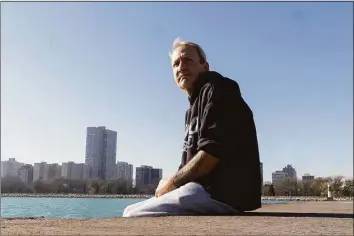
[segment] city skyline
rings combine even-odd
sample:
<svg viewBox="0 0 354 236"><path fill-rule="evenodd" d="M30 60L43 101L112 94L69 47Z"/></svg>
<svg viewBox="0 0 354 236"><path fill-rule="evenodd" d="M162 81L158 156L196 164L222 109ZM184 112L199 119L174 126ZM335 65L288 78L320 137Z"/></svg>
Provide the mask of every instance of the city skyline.
<svg viewBox="0 0 354 236"><path fill-rule="evenodd" d="M86 127L86 150L85 152L84 163L75 163L74 161L62 162L62 166L58 163L48 163L44 161L32 164L34 168L39 168L38 165L46 164L46 170L42 171L42 178L36 177L36 172L34 170L33 181L43 179L44 172L48 172L48 166L55 166L59 165L60 169L61 177L67 177L71 175L70 169L67 165L73 166L73 168L83 165L87 165L88 174L84 174L84 166L80 167L82 177L87 175L87 179L100 179L104 180L113 179L124 179L130 181L140 181L139 178L144 182L144 178L148 179L147 183L151 183L152 177L144 177L144 172L151 176L151 171L160 171L158 175L160 179L167 177L163 175L163 169L153 168L152 166L141 164L134 169L132 164L125 161L116 160L117 132L106 128L106 126ZM260 162L261 178L262 185L266 182L271 182L273 183L287 179L296 180L302 180L310 178L314 178L314 176L306 172L299 177L296 170L291 164L287 164L282 170L276 170L271 173L271 180L265 179L263 169L263 161ZM110 166L110 169L100 169L97 165L102 164L102 161L108 162ZM339 174L345 178L353 178L353 176L346 176ZM28 165L28 163L20 163L19 161L20 166ZM97 169L96 173L93 174L92 168ZM108 178L106 176L109 171L111 173ZM93 162L98 162L94 168ZM330 177L328 176L317 176L320 177ZM106 163L102 167L106 167ZM8 158L11 159L15 160L15 158ZM64 163L66 167L64 169ZM78 173L74 173L76 176ZM114 164L112 165L112 160Z"/></svg>
<svg viewBox="0 0 354 236"><path fill-rule="evenodd" d="M85 137L86 127L103 125L117 131L117 159L125 160L137 167L142 164L163 167L164 178L176 173L181 160L185 112L188 107L188 98L175 86L168 53L176 36L199 43L205 51L212 69L238 82L243 96L253 111L258 134L260 158L263 163L264 181L269 181L273 171L290 163L295 167L299 175L310 173L316 176L337 175L351 176L353 172L353 48L352 3L248 3L244 2L236 3L142 3L11 3L2 3L1 36L1 110L1 159L15 157L25 163L37 163L45 160L49 163L73 161L81 164L85 155ZM183 18L177 17L181 12L185 14Z"/></svg>
<svg viewBox="0 0 354 236"><path fill-rule="evenodd" d="M261 162L261 173L262 183L270 182L274 183L277 180L291 179L296 180L305 180L314 179L319 177L323 178L330 177L341 176L345 179L352 179L354 176L347 176L339 174L340 175L331 175L317 176L312 174L313 172L309 173L307 172L298 176L296 169L291 165L293 164L288 164L283 168L278 169L274 168L269 179L264 178L263 167L264 163ZM120 173L119 174L121 167L118 165L121 164L126 165L125 170L128 166L128 171L127 175L133 176L132 181L136 181L137 169L142 168L148 168L157 170L161 170L161 175L164 179L163 172L163 168L155 168L150 165L143 164L139 164L135 166L126 161L122 160L117 160L116 165L117 169L113 179L124 179L128 180L131 178L126 177L122 177ZM40 164L44 163L48 165L60 165L61 163L61 168L63 168L63 164L67 164L72 163L76 165L81 165L86 163L76 163L72 161L64 162L52 163L48 163L44 161L38 163L33 163L33 165L30 163L26 163L20 162L19 170L21 165L24 167L30 165L34 166L36 164ZM3 162L9 161L11 159L16 159L14 158L9 158L9 160L1 160L1 169L3 166ZM61 169L62 176L63 178L63 169ZM294 177L290 174L291 172L294 173ZM2 178L4 173L2 169Z"/></svg>
<svg viewBox="0 0 354 236"><path fill-rule="evenodd" d="M71 175L76 176L86 176L86 179L99 179L103 180L114 179L124 179L132 182L136 181L146 184L155 182L151 179L157 179L166 178L163 174L163 169L157 168L153 168L152 166L141 164L134 169L135 166L125 161L116 160L117 135L117 131L110 130L103 126L91 127L86 127L86 148L84 160L84 163L75 163L74 161L62 162L62 166L58 163L48 163L45 161L33 164L34 169L39 168L44 169L39 172L34 170L33 175L33 181L44 179L54 179L48 177L44 178L43 176L48 176L50 166L54 166L54 168L59 168L60 176L71 180ZM264 179L263 162L260 162L261 178L262 185L266 182L271 182L273 183L287 179L294 180L302 180L315 177L306 172L303 175L297 176L297 171L291 164L287 164L282 170L275 170L271 175L271 181L267 179ZM30 164L18 162L19 169ZM110 166L110 169L106 169L107 161ZM80 170L80 172L75 173L72 169ZM11 159L15 162L15 158L8 158ZM37 176L41 172L41 177ZM320 176L324 178L329 176ZM343 176L345 179L349 176ZM92 170L96 167L96 171ZM348 178L354 178L352 176ZM155 177L150 176L155 175Z"/></svg>
<svg viewBox="0 0 354 236"><path fill-rule="evenodd" d="M32 163L34 164L20 162L14 158L9 158L9 160L1 160L1 178L14 177L18 177L23 183L28 184L38 181L44 181L48 182L60 179L73 180L82 180L86 181L95 180L125 180L133 185L137 184L150 185L150 184L155 185L161 180L163 174L163 170L152 166L142 165L136 167L134 172L133 165L126 162L118 161L114 166L114 173L111 178L107 179L98 178L94 176L90 176L90 166L85 163L76 163L72 161L59 163L48 163L44 161L39 163Z"/></svg>

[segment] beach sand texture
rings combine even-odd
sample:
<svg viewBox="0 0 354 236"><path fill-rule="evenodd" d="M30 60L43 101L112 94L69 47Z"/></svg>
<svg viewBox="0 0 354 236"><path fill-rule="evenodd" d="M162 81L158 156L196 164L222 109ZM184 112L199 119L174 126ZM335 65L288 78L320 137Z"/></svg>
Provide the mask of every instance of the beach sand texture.
<svg viewBox="0 0 354 236"><path fill-rule="evenodd" d="M295 202L287 204L267 205L258 210L243 216L228 216L176 217L136 218L122 218L88 219L83 220L73 219L46 219L42 218L34 219L1 219L1 235L353 235L353 202L343 202L335 201L333 202ZM318 213L316 215L306 213Z"/></svg>

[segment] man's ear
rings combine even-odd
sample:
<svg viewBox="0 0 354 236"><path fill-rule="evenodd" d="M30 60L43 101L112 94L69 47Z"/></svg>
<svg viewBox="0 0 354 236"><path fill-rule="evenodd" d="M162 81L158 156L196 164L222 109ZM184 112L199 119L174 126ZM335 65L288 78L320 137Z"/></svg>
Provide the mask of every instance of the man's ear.
<svg viewBox="0 0 354 236"><path fill-rule="evenodd" d="M205 62L205 66L204 64L206 71L209 71L209 63L207 62Z"/></svg>

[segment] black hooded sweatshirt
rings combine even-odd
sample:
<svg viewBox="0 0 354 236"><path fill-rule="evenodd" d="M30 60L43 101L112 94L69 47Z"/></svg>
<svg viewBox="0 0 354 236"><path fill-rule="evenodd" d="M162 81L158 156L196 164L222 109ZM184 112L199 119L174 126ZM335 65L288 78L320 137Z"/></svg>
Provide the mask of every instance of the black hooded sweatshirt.
<svg viewBox="0 0 354 236"><path fill-rule="evenodd" d="M243 99L237 82L224 77L216 72L211 71L201 74L193 91L189 98L190 106L186 113L185 122L185 137L183 147L182 161L179 169L186 165L195 155L200 149L220 160L216 168L209 174L197 180L210 194L212 198L225 203L240 211L250 211L261 207L261 182L260 163L258 145L256 130L252 111Z"/></svg>

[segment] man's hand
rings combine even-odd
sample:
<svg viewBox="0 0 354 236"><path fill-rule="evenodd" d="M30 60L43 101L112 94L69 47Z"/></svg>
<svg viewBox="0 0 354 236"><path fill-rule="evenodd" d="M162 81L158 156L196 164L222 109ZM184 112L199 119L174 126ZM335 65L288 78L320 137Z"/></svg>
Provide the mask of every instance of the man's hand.
<svg viewBox="0 0 354 236"><path fill-rule="evenodd" d="M156 193L157 192L168 182L168 181L169 180L164 178L160 180L158 185L155 191L155 195Z"/></svg>
<svg viewBox="0 0 354 236"><path fill-rule="evenodd" d="M178 188L173 184L172 180L168 180L164 185L157 189L157 190L155 194L156 197L159 197L163 195L176 189Z"/></svg>

